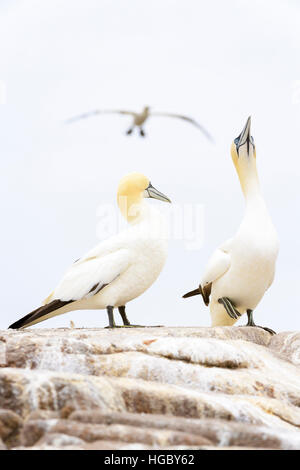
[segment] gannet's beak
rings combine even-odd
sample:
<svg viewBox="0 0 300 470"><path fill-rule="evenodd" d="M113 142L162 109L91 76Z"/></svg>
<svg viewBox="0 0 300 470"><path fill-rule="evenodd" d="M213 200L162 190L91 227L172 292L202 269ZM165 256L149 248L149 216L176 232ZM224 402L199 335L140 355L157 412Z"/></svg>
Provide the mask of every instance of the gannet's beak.
<svg viewBox="0 0 300 470"><path fill-rule="evenodd" d="M152 198L157 199L162 201L171 203L171 200L166 196L162 193L153 187L151 183L149 183L149 185L144 192L144 197L147 198Z"/></svg>
<svg viewBox="0 0 300 470"><path fill-rule="evenodd" d="M249 156L250 143L251 144L253 144L253 140L251 136L251 116L249 116L245 125L240 135L235 140L236 148L239 155L239 148L245 144L247 144L247 152Z"/></svg>

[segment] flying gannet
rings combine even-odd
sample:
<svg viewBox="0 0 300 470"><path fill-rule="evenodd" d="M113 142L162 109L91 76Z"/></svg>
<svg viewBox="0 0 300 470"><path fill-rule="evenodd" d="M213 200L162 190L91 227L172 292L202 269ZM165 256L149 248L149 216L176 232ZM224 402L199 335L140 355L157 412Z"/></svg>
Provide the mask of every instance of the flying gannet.
<svg viewBox="0 0 300 470"><path fill-rule="evenodd" d="M56 288L47 298L42 306L12 324L9 328L16 329L30 326L50 318L70 311L84 309L107 309L110 329L116 327L113 314L113 308L117 306L125 326L131 326L126 315L125 308L127 302L139 296L152 285L160 273L166 261L167 251L166 221L158 210L146 202L144 198L152 198L168 202L172 202L167 197L153 187L148 178L139 173L133 173L121 179L118 187L117 200L120 211L130 225L129 228L102 242L77 261L69 268Z"/></svg>
<svg viewBox="0 0 300 470"><path fill-rule="evenodd" d="M142 112L138 113L133 111L119 110L94 110L74 117L67 120L66 123L72 123L76 121L94 116L101 114L115 114L128 115L132 116L133 120L131 127L127 131L127 135L131 135L136 126L139 128L140 135L143 137L146 135L143 126L147 119L154 116L159 117L168 117L181 119L192 124L198 128L210 141L214 141L211 136L206 129L195 120L187 116L173 113L155 112L150 111L150 106L145 106Z"/></svg>
<svg viewBox="0 0 300 470"><path fill-rule="evenodd" d="M277 234L269 215L262 195L260 190L256 166L256 151L253 138L250 134L251 118L249 117L245 126L241 133L233 142L231 148L231 154L246 201L246 208L243 220L235 236L224 243L215 251L209 260L198 288L184 295L185 298L200 294L202 295L205 305L210 305L210 309L212 321L212 326L233 325L242 314L247 313L248 319L247 326L256 326L253 319L253 311L256 307L273 281L275 272L275 267L279 246ZM263 328L273 335L274 331L268 328Z"/></svg>

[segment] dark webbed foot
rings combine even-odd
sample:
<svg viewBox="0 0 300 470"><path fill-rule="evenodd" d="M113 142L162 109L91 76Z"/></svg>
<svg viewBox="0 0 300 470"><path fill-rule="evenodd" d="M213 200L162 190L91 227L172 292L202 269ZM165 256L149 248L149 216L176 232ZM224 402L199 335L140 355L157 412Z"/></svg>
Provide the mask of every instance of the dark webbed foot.
<svg viewBox="0 0 300 470"><path fill-rule="evenodd" d="M163 327L163 325L134 325L130 324L132 325L126 327L131 328L154 328Z"/></svg>
<svg viewBox="0 0 300 470"><path fill-rule="evenodd" d="M140 136L145 137L146 135L143 129L141 127L140 129Z"/></svg>
<svg viewBox="0 0 300 470"><path fill-rule="evenodd" d="M133 128L129 128L126 133L127 135L131 135L133 131Z"/></svg>
<svg viewBox="0 0 300 470"><path fill-rule="evenodd" d="M144 326L136 325L113 325L115 326L110 327L112 326L103 327L106 329L122 329L138 327L142 327Z"/></svg>
<svg viewBox="0 0 300 470"><path fill-rule="evenodd" d="M260 326L255 324L253 317L253 310L249 309L247 311L248 321L246 325L244 326L248 326L257 327L263 329L268 332L272 335L275 335L276 333L275 331L269 328Z"/></svg>
<svg viewBox="0 0 300 470"><path fill-rule="evenodd" d="M156 328L163 327L163 325L139 325L131 324L129 325L117 325L104 327L105 329L109 329L114 328L114 329L121 328L129 328L127 329L134 328Z"/></svg>
<svg viewBox="0 0 300 470"><path fill-rule="evenodd" d="M268 332L272 335L276 335L277 333L273 330L267 327L263 327L258 325L255 325L255 326L263 329Z"/></svg>
<svg viewBox="0 0 300 470"><path fill-rule="evenodd" d="M217 300L219 301L217 302L222 303L227 313L232 319L237 320L241 315L241 314L235 307L233 303L230 299L226 297L223 297Z"/></svg>
<svg viewBox="0 0 300 470"><path fill-rule="evenodd" d="M123 325L124 328L145 328L147 327L143 325L139 325L131 324L129 325Z"/></svg>

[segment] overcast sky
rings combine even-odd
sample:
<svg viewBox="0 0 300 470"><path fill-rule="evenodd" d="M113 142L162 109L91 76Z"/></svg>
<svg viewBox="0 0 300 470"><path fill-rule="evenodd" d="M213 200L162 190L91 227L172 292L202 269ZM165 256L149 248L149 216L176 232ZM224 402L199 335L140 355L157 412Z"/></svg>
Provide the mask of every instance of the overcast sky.
<svg viewBox="0 0 300 470"><path fill-rule="evenodd" d="M171 198L175 207L200 205L203 209L202 246L192 251L185 240L171 240L168 262L159 279L146 294L127 305L130 321L141 324L189 325L210 326L210 315L198 296L188 300L180 299L183 293L196 287L211 252L218 244L234 234L243 216L244 201L229 151L231 142L240 132L248 116L252 114L252 133L256 143L258 168L262 189L279 236L281 245L275 281L256 310L254 317L257 323L278 330L295 330L300 328L298 297L300 268L299 264L300 76L299 58L300 34L300 6L298 0L209 0L16 0L0 0L0 89L6 88L6 101L0 105L1 199L1 303L0 328L4 328L39 305L55 286L67 267L102 238L99 228L99 212L102 204L115 204L117 183L122 176L132 171L144 172L157 188ZM125 135L131 119L120 116L101 116L66 126L64 119L96 107L140 110L146 104L157 110L184 113L198 119L215 136L216 144L212 146L197 129L183 122L161 118L149 121L145 127L147 139ZM107 320L105 311L71 312L38 325L43 327L68 326L71 319L79 326L106 326ZM167 213L175 209L156 201L150 202Z"/></svg>

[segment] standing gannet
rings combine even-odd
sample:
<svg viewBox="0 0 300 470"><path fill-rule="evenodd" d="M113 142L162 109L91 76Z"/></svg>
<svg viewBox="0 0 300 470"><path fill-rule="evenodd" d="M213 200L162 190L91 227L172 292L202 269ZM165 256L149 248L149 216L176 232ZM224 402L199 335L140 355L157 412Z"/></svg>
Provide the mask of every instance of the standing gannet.
<svg viewBox="0 0 300 470"><path fill-rule="evenodd" d="M153 187L147 177L138 173L132 173L121 180L119 184L117 198L118 205L122 214L130 224L129 228L102 242L77 261L69 268L56 288L44 302L42 306L12 324L9 328L16 329L30 326L50 318L73 310L86 309L107 309L110 329L115 327L113 312L114 307L118 307L124 325L130 326L125 310L126 303L139 296L149 288L157 278L165 263L167 255L167 241L165 220L157 209L146 203L145 198L152 198L168 202L172 202L167 197Z"/></svg>
<svg viewBox="0 0 300 470"><path fill-rule="evenodd" d="M210 304L210 309L212 320L212 326L233 325L242 314L247 313L248 319L247 326L256 326L253 319L253 311L273 281L275 272L275 265L279 247L277 234L270 218L262 195L260 190L256 166L256 151L253 138L250 134L251 118L249 117L243 131L232 143L231 152L232 157L246 201L246 208L243 220L235 236L224 243L214 252L205 269L199 288L184 295L183 298L201 294L206 305ZM273 334L273 330L263 328Z"/></svg>
<svg viewBox="0 0 300 470"><path fill-rule="evenodd" d="M67 120L66 123L71 123L83 119L101 114L116 114L129 115L133 117L133 121L131 126L126 133L128 135L132 134L133 130L138 126L140 134L143 138L146 135L144 130L143 125L150 116L156 116L178 118L188 122L192 124L202 131L202 132L210 141L214 141L211 136L206 129L195 120L187 116L173 113L155 112L150 111L150 106L145 106L143 110L139 113L131 111L121 110L94 110L74 117Z"/></svg>

